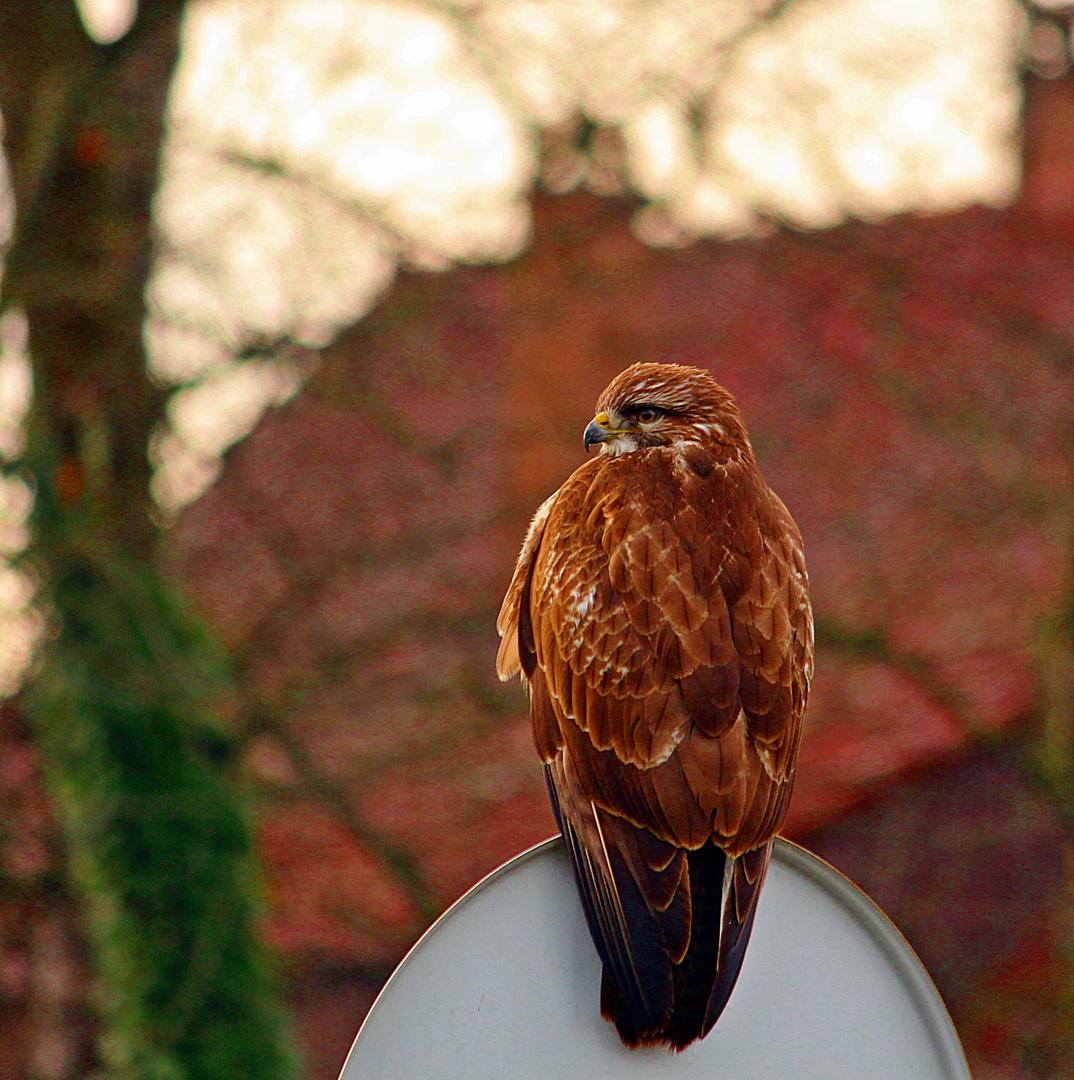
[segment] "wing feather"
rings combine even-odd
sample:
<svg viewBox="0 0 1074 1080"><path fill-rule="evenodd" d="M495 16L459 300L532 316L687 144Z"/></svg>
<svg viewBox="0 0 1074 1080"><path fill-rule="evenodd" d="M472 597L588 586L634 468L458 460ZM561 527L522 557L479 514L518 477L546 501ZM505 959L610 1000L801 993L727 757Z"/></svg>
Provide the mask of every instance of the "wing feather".
<svg viewBox="0 0 1074 1080"><path fill-rule="evenodd" d="M520 666L519 643L519 622L522 594L533 568L534 558L541 541L549 512L557 496L558 490L540 505L531 521L509 585L497 617L496 627L501 639L496 661L496 670L501 681L506 681L519 672Z"/></svg>

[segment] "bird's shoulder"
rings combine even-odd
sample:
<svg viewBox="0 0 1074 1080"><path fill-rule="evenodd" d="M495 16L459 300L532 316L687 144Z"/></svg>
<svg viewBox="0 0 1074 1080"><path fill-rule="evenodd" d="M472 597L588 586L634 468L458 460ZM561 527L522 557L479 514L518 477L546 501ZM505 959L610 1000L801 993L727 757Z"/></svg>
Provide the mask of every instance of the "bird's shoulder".
<svg viewBox="0 0 1074 1080"><path fill-rule="evenodd" d="M680 447L655 447L587 462L573 473L547 504L540 536L529 552L544 603L576 602L594 573L605 574L618 595L653 603L666 596L673 623L681 594L708 595L718 585L730 604L744 591L751 567L767 560L770 550L793 559L780 545L788 529L799 548L801 541L786 510L766 485L750 455L735 454L724 448L688 444Z"/></svg>

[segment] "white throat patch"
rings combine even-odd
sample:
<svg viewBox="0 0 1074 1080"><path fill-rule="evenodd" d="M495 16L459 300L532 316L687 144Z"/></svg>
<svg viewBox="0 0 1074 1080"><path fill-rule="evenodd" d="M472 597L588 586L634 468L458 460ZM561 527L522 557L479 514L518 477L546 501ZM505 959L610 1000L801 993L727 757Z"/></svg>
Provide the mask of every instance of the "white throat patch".
<svg viewBox="0 0 1074 1080"><path fill-rule="evenodd" d="M623 455L639 448L633 436L629 435L620 435L602 444L601 452L612 457Z"/></svg>

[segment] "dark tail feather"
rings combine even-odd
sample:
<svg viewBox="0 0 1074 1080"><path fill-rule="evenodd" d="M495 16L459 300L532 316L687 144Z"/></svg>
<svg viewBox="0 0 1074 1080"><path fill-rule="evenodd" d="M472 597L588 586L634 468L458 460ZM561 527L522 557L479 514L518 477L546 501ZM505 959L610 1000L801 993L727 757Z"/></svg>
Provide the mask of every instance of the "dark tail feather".
<svg viewBox="0 0 1074 1080"><path fill-rule="evenodd" d="M766 872L772 846L771 842L734 859L728 868L728 857L710 842L688 856L693 910L690 947L684 961L675 972L675 1007L664 1033L667 1042L678 1051L706 1035L717 1021L732 993L742 966L756 911L756 902ZM725 874L729 877L725 894Z"/></svg>
<svg viewBox="0 0 1074 1080"><path fill-rule="evenodd" d="M769 840L764 846L745 853L734 861L730 885L723 914L723 930L720 943L718 970L712 987L701 1035L706 1034L716 1022L725 1007L737 980L751 933L756 912L757 902L769 863L773 841Z"/></svg>
<svg viewBox="0 0 1074 1080"><path fill-rule="evenodd" d="M659 1036L671 1013L673 998L673 960L684 952L688 938L689 897L684 889L667 888L660 872L652 870L636 860L633 873L620 846L625 843L644 844L644 839L634 827L590 807L593 828L604 830L599 854L591 853L579 834L568 808L562 804L549 769L545 768L553 808L575 870L575 877L590 932L603 964L601 1010L606 1019L614 1020L625 1044L635 1046L662 1041ZM660 843L646 833L652 844ZM669 895L661 894L661 884Z"/></svg>
<svg viewBox="0 0 1074 1080"><path fill-rule="evenodd" d="M692 910L690 946L682 963L675 971L675 1008L665 1030L666 1040L679 1051L706 1033L713 1024L706 1022L711 991L718 977L720 946L720 930L723 908L723 887L727 857L718 847L708 841L701 849L688 853Z"/></svg>

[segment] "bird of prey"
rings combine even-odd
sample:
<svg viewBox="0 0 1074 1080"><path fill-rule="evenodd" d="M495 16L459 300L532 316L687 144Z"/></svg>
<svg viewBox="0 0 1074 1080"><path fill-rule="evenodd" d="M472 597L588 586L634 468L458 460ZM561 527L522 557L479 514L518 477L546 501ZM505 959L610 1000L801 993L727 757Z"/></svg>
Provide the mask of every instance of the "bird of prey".
<svg viewBox="0 0 1074 1080"><path fill-rule="evenodd" d="M535 513L499 615L498 675L505 680L520 670L529 692L532 729L557 820L566 842L592 938L603 963L601 1010L628 1046L665 1045L680 1050L712 1029L730 995L741 967L776 832L787 810L812 668L813 628L800 534L786 508L762 479L734 399L705 370L649 362L626 368L604 391L583 437L586 450L598 443L601 452L581 465Z"/></svg>

